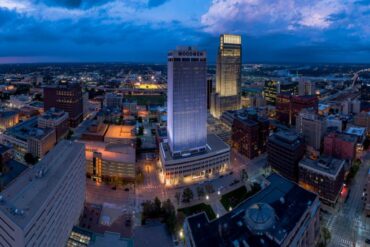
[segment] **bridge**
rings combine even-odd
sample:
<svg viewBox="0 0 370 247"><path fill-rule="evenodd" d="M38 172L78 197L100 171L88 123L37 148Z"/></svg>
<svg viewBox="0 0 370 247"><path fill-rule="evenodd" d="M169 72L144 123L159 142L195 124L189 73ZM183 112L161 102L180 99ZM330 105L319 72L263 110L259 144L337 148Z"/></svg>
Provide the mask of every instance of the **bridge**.
<svg viewBox="0 0 370 247"><path fill-rule="evenodd" d="M353 87L356 83L359 77L359 74L367 72L370 72L370 68L366 69L363 69L356 72L354 74L353 79L352 77L353 82L351 86L352 89Z"/></svg>

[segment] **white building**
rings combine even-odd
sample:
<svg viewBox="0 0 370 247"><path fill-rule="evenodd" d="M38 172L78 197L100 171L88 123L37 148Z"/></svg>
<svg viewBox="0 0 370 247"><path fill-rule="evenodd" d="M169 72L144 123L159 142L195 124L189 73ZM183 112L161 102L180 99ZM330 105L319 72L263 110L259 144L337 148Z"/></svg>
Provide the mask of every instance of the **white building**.
<svg viewBox="0 0 370 247"><path fill-rule="evenodd" d="M83 209L85 194L85 153L83 144L66 141L62 141L42 160L33 167L25 171L0 193L0 245L8 247L39 246L43 246L64 247L74 224L76 224Z"/></svg>
<svg viewBox="0 0 370 247"><path fill-rule="evenodd" d="M315 82L311 81L303 80L303 79L298 82L298 94L301 95L314 95L315 93L316 88L315 86Z"/></svg>

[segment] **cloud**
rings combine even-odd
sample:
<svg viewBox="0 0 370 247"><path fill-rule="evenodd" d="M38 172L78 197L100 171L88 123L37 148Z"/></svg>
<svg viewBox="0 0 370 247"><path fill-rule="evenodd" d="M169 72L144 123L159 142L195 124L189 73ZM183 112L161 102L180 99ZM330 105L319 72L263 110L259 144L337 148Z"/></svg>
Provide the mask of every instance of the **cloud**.
<svg viewBox="0 0 370 247"><path fill-rule="evenodd" d="M170 0L148 0L148 7L151 8L157 7L160 6L169 1Z"/></svg>
<svg viewBox="0 0 370 247"><path fill-rule="evenodd" d="M337 25L333 18L334 17L344 13L348 14L348 10L355 12L359 2L354 0L277 0L273 1L269 0L214 0L206 13L201 18L201 22L204 26L204 30L212 33L223 32L233 27L237 31L261 32L276 31L290 31L300 29L311 28L321 30L330 28ZM262 30L260 27L261 25L265 27Z"/></svg>

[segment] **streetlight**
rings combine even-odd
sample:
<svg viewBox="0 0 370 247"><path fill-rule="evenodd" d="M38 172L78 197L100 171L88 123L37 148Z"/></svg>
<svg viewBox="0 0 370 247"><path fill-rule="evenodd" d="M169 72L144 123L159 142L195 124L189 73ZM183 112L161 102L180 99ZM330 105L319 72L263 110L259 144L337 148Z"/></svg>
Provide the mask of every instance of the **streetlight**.
<svg viewBox="0 0 370 247"><path fill-rule="evenodd" d="M218 189L217 193L219 196L221 194L219 190Z"/></svg>
<svg viewBox="0 0 370 247"><path fill-rule="evenodd" d="M209 196L207 194L206 196L206 200L209 200Z"/></svg>

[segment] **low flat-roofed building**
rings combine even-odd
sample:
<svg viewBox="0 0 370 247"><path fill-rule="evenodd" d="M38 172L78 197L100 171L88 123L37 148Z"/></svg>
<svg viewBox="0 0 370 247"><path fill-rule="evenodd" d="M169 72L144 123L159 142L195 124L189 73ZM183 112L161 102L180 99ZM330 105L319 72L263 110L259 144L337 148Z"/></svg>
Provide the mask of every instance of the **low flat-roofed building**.
<svg viewBox="0 0 370 247"><path fill-rule="evenodd" d="M17 247L24 246L45 246L64 247L67 241L74 224L77 223L84 204L86 180L85 177L85 161L84 148L83 144L67 141L62 141L39 162L31 168L29 168L19 176L4 190L0 194L0 243L5 246Z"/></svg>
<svg viewBox="0 0 370 247"><path fill-rule="evenodd" d="M311 192L305 190L294 183L276 174L272 174L267 179L265 188L240 204L231 211L216 220L210 221L204 212L186 218L184 225L185 241L186 246L197 247L210 246L214 247L229 246L272 247L285 246L307 247L310 246L316 246L320 237L320 219L319 215L320 203L318 196Z"/></svg>
<svg viewBox="0 0 370 247"><path fill-rule="evenodd" d="M134 130L135 126L123 125L110 125L104 136L104 142L111 143L131 144L132 144L135 139L135 137Z"/></svg>
<svg viewBox="0 0 370 247"><path fill-rule="evenodd" d="M164 142L160 143L160 160L163 170L163 182L167 185L176 185L184 183L189 183L198 181L202 179L206 179L223 173L227 171L230 163L230 147L217 136L213 134L209 134L207 137L206 151L195 154L188 153L181 156L172 156L168 143Z"/></svg>
<svg viewBox="0 0 370 247"><path fill-rule="evenodd" d="M331 205L335 205L337 201L341 191L344 182L345 168L345 160L336 159L328 156L321 156L318 160L314 160L307 158L302 159L299 164L299 185L306 189L311 191L317 193L324 202Z"/></svg>
<svg viewBox="0 0 370 247"><path fill-rule="evenodd" d="M87 163L86 172L88 176L95 181L114 182L115 179L124 180L135 180L136 165L136 152L135 148L130 145L126 144L121 144L117 143L111 144L102 142L80 141L85 144L86 156Z"/></svg>
<svg viewBox="0 0 370 247"><path fill-rule="evenodd" d="M28 152L32 154L33 156L41 158L50 150L55 146L56 140L55 130L51 128L37 128L37 117L33 117L33 118L18 124L9 129L3 133L3 138L2 140L3 144L12 146L14 150L14 158L18 161L23 162L24 155Z"/></svg>
<svg viewBox="0 0 370 247"><path fill-rule="evenodd" d="M366 132L367 132L365 127L351 126L349 126L345 131L346 134L352 135L356 137L358 143L362 143L364 140L366 136Z"/></svg>
<svg viewBox="0 0 370 247"><path fill-rule="evenodd" d="M49 110L45 112L40 116L38 118L38 127L41 128L51 128L55 130L56 134L56 139L57 141L66 136L68 132L69 128L69 118L68 113L58 109L54 108L50 108Z"/></svg>
<svg viewBox="0 0 370 247"><path fill-rule="evenodd" d="M104 140L105 133L107 132L109 125L105 124L98 120L94 120L85 132L83 132L81 138L82 140L91 141L99 141L103 142Z"/></svg>

